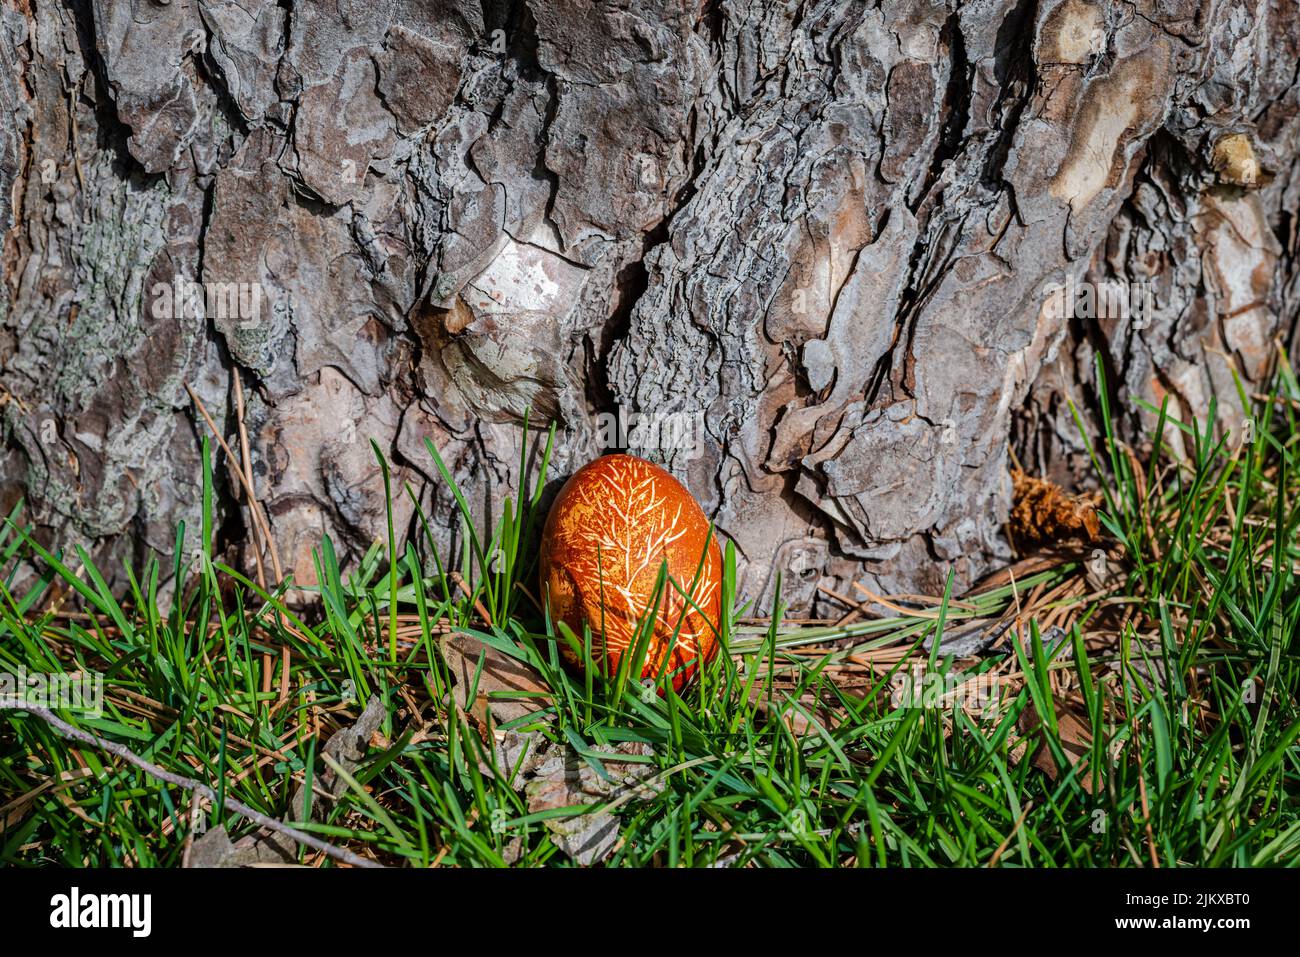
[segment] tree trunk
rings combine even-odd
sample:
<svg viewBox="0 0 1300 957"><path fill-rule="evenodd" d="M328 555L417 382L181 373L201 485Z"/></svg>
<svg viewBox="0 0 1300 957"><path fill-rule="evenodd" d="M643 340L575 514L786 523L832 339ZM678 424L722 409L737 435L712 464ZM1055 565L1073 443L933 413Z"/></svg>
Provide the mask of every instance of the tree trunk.
<svg viewBox="0 0 1300 957"><path fill-rule="evenodd" d="M1075 485L1089 472L1068 399L1094 430L1103 384L1131 439L1151 426L1136 398L1186 418L1217 407L1223 429L1242 424L1235 373L1248 391L1270 375L1274 340L1294 335L1296 314L1300 11L1295 0L976 0L969 2L682 0L8 0L0 13L0 213L6 232L0 336L4 506L22 497L42 540L88 546L108 571L175 548L176 522L199 534L202 421L187 383L238 453L235 374L242 382L254 482L288 573L315 581L311 550L327 532L346 559L385 533L385 505L372 437L451 542L452 502L422 444L433 440L486 524L516 486L524 409L534 425L559 422L551 479L565 476L608 446L626 446L673 469L739 550L743 594L770 603L777 570L796 609L812 608L819 584L935 592L951 570L959 588L1008 555L1009 449L1032 471ZM236 485L220 470L218 548L248 548L252 520ZM1129 293L1126 307L1078 308L1102 282ZM412 502L398 495L398 526L412 525Z"/></svg>

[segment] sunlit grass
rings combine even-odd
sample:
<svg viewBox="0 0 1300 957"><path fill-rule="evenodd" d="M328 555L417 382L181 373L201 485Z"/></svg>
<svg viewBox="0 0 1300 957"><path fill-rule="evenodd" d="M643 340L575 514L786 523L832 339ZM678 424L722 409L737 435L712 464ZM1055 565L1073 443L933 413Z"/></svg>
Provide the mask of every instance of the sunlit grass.
<svg viewBox="0 0 1300 957"><path fill-rule="evenodd" d="M387 865L567 865L546 823L614 807L623 837L607 865L1266 865L1300 860L1297 537L1297 385L1284 370L1270 395L1253 402L1255 424L1249 444L1155 410L1154 452L1143 462L1109 437L1091 452L1103 491L1110 575L1102 584L1087 578L1085 549L964 595L905 602L898 614L814 625L784 620L783 608L737 607L735 549L725 546L721 653L680 696L665 674L647 695L635 653L607 681L592 667L577 675L561 667L560 641L591 655L591 636L559 632L536 605L536 550L553 433L520 454L525 484L493 529L481 529L432 442L427 450L459 509L461 552L442 556L418 500L415 541L386 540L345 571L327 538L314 553L318 583L306 607L285 604L287 583L272 591L211 557L214 464L205 453L203 555L189 568L184 526L167 569L178 583L172 604L159 601L160 559L130 573L127 594L113 593L83 550L47 551L28 536L18 509L0 527L0 672L102 671L108 688L103 717L60 711L62 717L270 815L286 817L294 789L328 769L319 752L331 732L350 723L373 694L388 712L376 741L327 815L297 825ZM190 827L190 795L92 748L67 742L36 717L3 711L0 725L0 859L15 864L178 866ZM489 741L508 731L535 734L571 752L599 776L619 745L647 745L656 791L533 812ZM460 711L440 637L461 631L532 669L547 692L535 713L489 729ZM1005 691L996 711L895 706L895 679L917 665L955 685L979 673ZM941 658L939 636L1012 617L1018 622L985 658L959 662ZM216 806L206 811L208 825L251 830ZM39 584L15 593L19 565L39 571ZM1169 454L1170 429L1183 434L1184 460ZM412 490L395 488L377 447L389 501ZM1043 642L1049 624L1064 628L1065 641Z"/></svg>

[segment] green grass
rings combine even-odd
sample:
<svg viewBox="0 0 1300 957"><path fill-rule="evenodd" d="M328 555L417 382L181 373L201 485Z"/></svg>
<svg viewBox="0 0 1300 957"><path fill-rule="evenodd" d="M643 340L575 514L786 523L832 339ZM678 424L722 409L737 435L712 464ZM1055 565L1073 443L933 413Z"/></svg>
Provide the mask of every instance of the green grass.
<svg viewBox="0 0 1300 957"><path fill-rule="evenodd" d="M215 461L206 458L202 558L191 568L172 560L179 601L159 603L160 561L131 572L128 593L113 594L84 551L48 552L29 537L17 510L0 527L0 672L103 671L108 695L101 719L63 710L62 718L333 843L394 866L572 865L547 825L614 807L623 840L606 865L857 866L1278 865L1300 860L1300 667L1295 648L1300 597L1296 584L1300 389L1285 371L1269 397L1254 403L1256 424L1248 445L1159 411L1152 452L1142 461L1109 438L1094 449L1111 575L1100 588L1084 574L1089 548L1004 584L887 617L820 626L782 620L782 609L735 608L735 553L727 547L722 653L684 693L645 694L631 666L609 680L561 668L558 643L591 637L559 634L533 604L541 486L552 437L544 437L537 470L494 530L480 530L432 443L428 450L463 513L463 553L438 556L422 512L418 541L387 540L345 572L329 539L315 553L319 588L298 611L210 556ZM35 716L0 711L0 860L12 864L179 866L189 826L191 796L95 748L68 742ZM495 730L537 735L604 777L617 747L641 742L657 793L576 799L571 806L533 811L484 738ZM536 714L492 730L459 713L438 637L450 627L532 667L552 695ZM371 694L385 702L382 739L348 775L344 798L324 816L294 823L289 804L295 788L332 769L320 753L330 733L354 720ZM917 663L950 681L979 672L1005 689L1003 708L992 714L893 705L890 678ZM1019 609L1026 623L991 657L956 663L921 647L927 637ZM213 807L207 821L244 835L252 826ZM12 589L20 565L39 570L41 582L19 595ZM193 530L178 529L175 556L191 554ZM1064 624L1067 641L1044 643L1047 623ZM1176 432L1187 451L1180 462L1169 451ZM313 852L303 862L330 865Z"/></svg>

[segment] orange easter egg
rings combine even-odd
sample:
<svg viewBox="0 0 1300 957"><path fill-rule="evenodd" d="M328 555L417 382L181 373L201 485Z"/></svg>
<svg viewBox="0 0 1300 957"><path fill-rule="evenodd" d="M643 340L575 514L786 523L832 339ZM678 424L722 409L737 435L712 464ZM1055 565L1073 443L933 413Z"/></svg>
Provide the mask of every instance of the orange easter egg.
<svg viewBox="0 0 1300 957"><path fill-rule="evenodd" d="M663 562L680 590L667 583L661 595L640 678L655 678L666 660L674 689L681 690L717 650L716 628L720 620L722 585L721 551L704 512L683 485L662 468L632 455L606 455L584 466L566 482L552 506L543 533L540 558L542 585L553 621L564 621L580 639L584 623L591 629L591 660L607 675L616 674L620 658L634 645L639 627L653 605L656 580ZM582 667L582 658L563 640L560 647L571 665Z"/></svg>

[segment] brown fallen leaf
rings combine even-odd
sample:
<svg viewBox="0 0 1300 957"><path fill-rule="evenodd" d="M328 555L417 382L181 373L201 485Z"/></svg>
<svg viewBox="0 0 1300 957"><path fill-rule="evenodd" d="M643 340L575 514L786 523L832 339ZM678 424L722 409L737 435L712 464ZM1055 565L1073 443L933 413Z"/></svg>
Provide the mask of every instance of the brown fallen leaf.
<svg viewBox="0 0 1300 957"><path fill-rule="evenodd" d="M457 705L465 712L473 716L486 727L488 710L499 724L512 721L548 707L551 701L549 688L536 671L523 662L486 644L479 639L465 633L453 632L442 637L438 643L456 684ZM468 700L470 689L474 689L474 701ZM476 671L479 679L475 687ZM480 659L483 667L479 673Z"/></svg>
<svg viewBox="0 0 1300 957"><path fill-rule="evenodd" d="M1095 506L1087 496L1071 496L1050 481L1029 476L1016 468L1012 471L1013 485L1013 505L1009 521L1011 533L1018 542L1047 543L1074 537L1084 537L1090 542L1097 540L1101 530Z"/></svg>
<svg viewBox="0 0 1300 957"><path fill-rule="evenodd" d="M1093 791L1092 775L1086 767L1086 759L1090 756L1093 742L1090 726L1070 709L1068 703L1059 701L1056 704L1057 729L1062 750L1069 764L1073 768L1085 761L1075 778L1089 794ZM1043 771L1054 782L1058 780L1062 772L1045 740L1042 739L1032 758L1032 765ZM1027 736L1034 736L1041 723L1037 713L1033 708L1028 708L1020 717L1019 724L1021 731Z"/></svg>
<svg viewBox="0 0 1300 957"><path fill-rule="evenodd" d="M530 814L629 797L647 801L663 787L651 779L656 769L652 764L622 760L618 757L648 757L654 753L647 744L633 742L617 744L612 753L600 755L600 762L609 777L603 777L570 747L554 745L541 757L523 788ZM547 819L543 822L556 846L576 863L586 866L604 860L618 848L621 842L618 820L612 813L603 810Z"/></svg>

